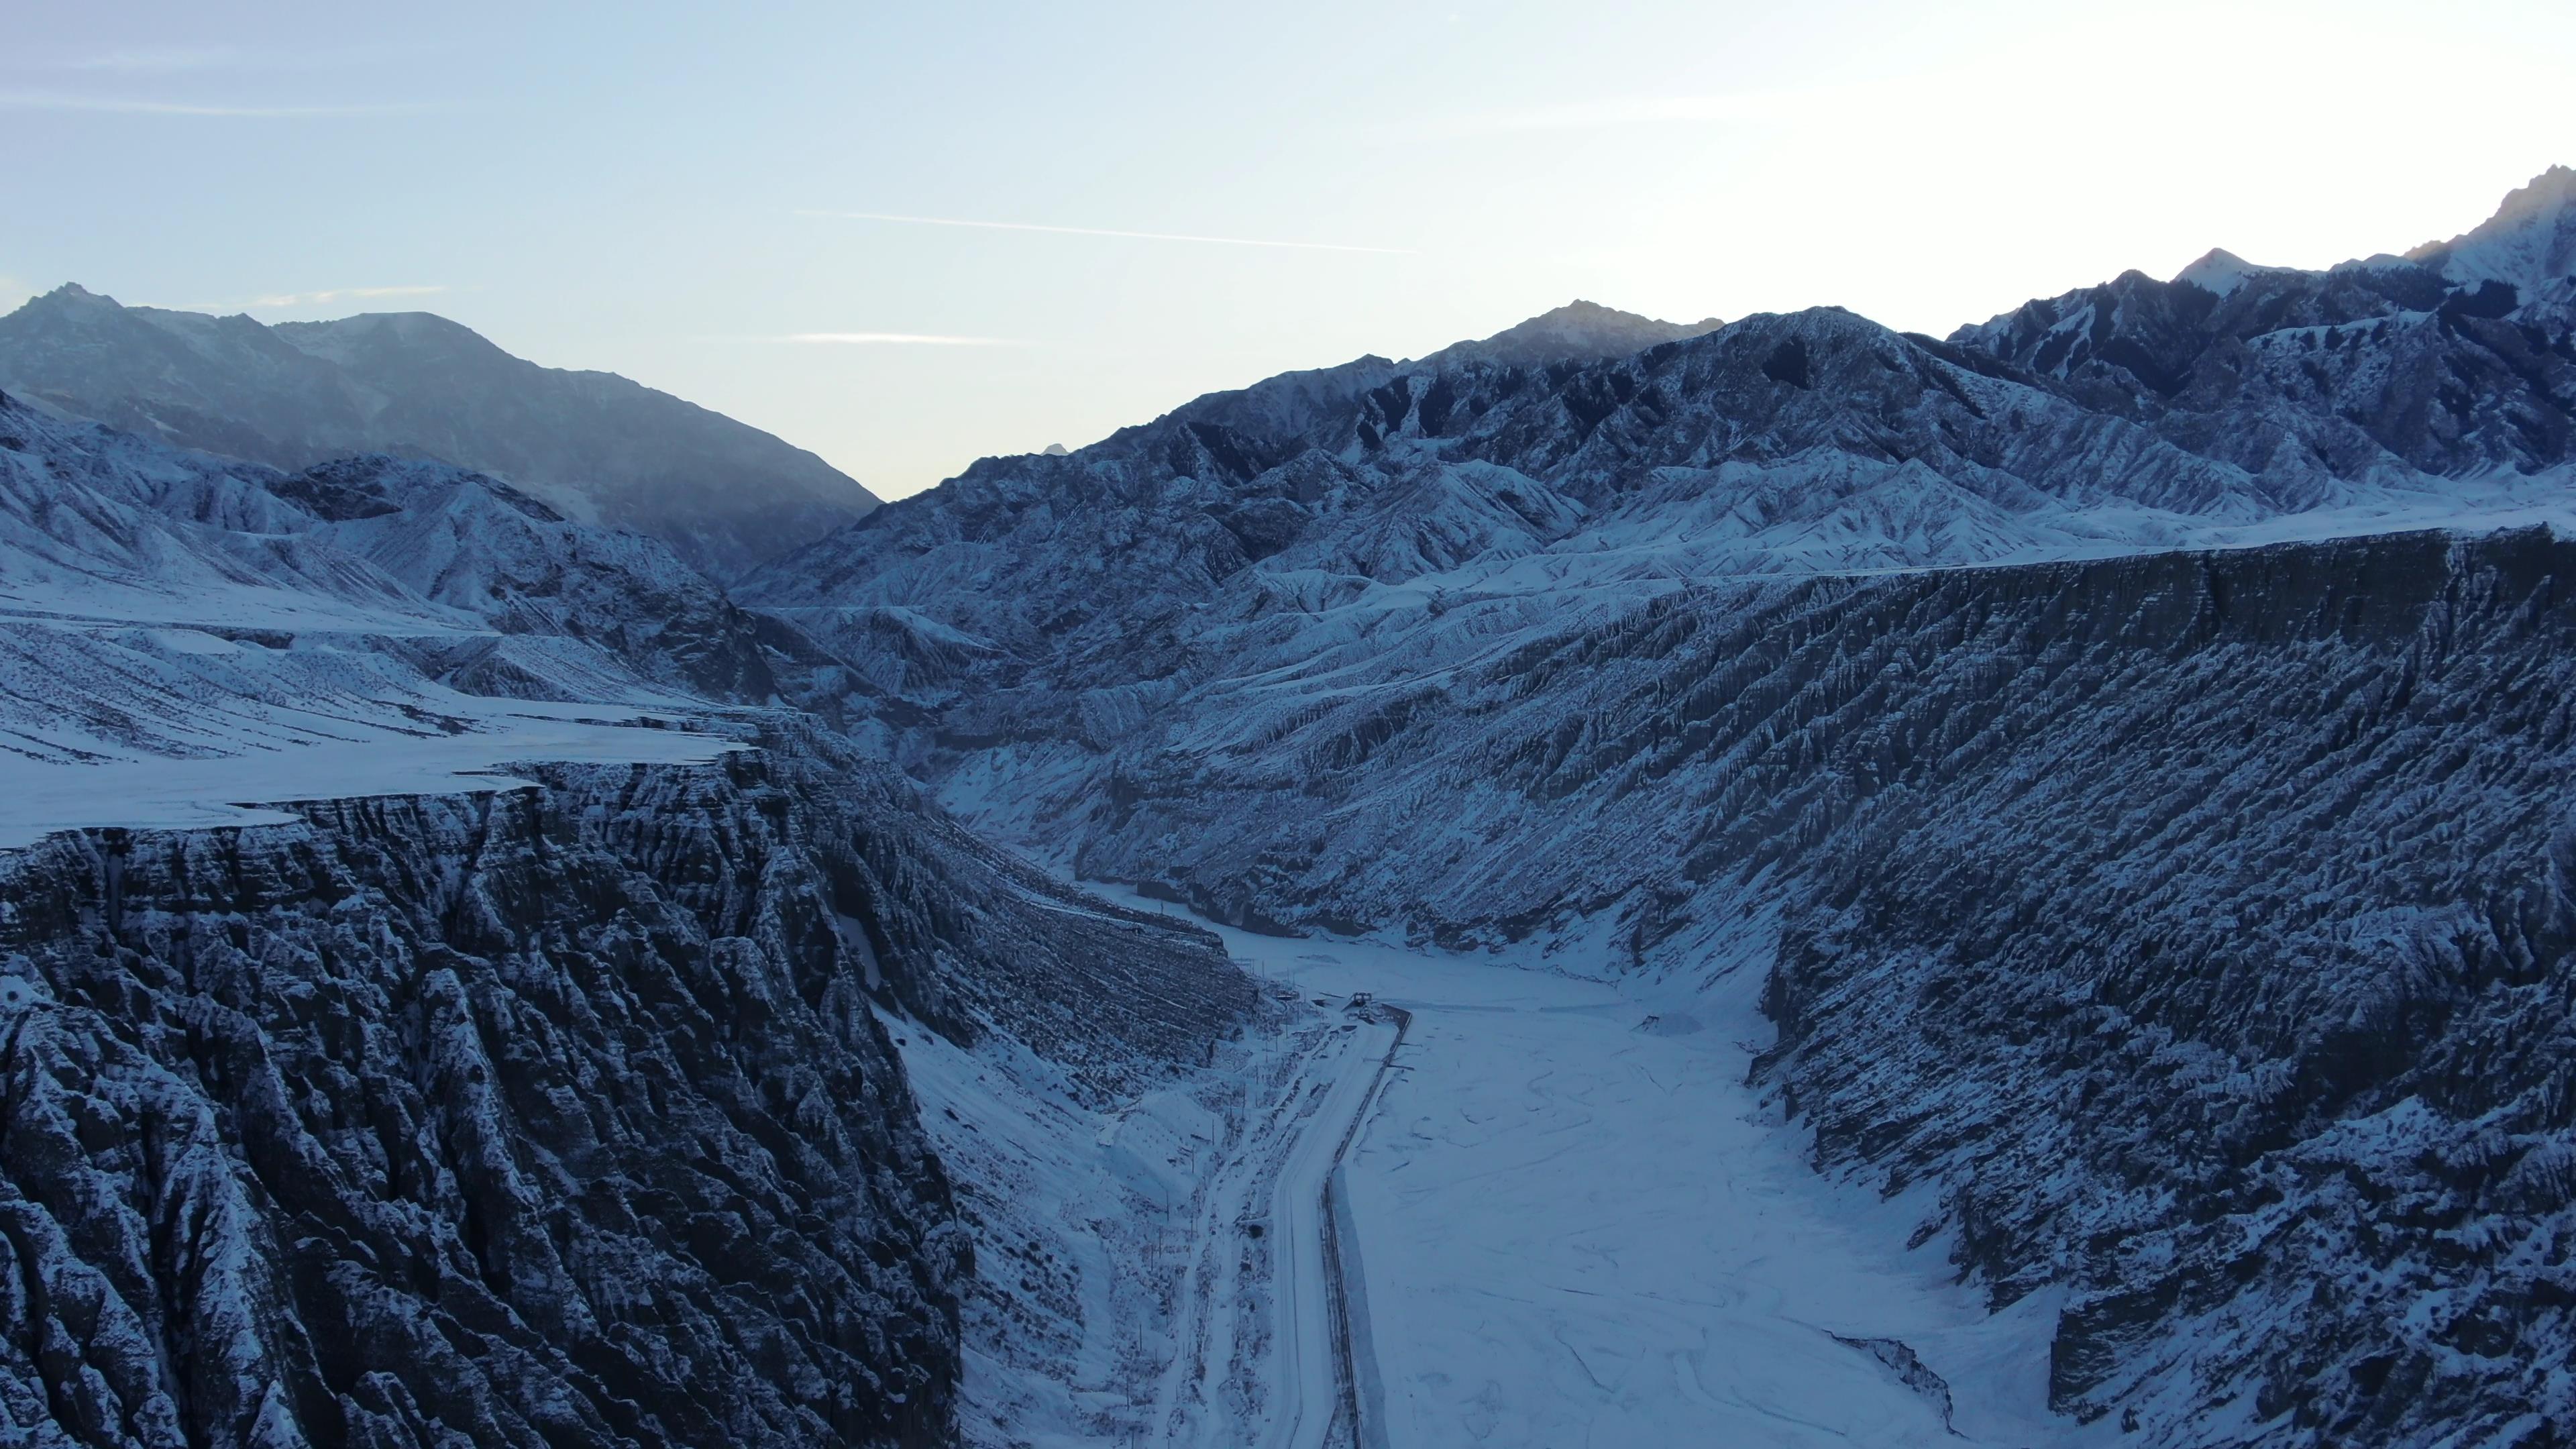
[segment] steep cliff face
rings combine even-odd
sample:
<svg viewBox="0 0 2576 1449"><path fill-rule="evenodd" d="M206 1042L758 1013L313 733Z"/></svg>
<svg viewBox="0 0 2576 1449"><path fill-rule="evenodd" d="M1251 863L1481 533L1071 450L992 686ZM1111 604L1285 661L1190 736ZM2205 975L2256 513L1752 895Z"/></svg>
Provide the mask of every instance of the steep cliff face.
<svg viewBox="0 0 2576 1449"><path fill-rule="evenodd" d="M0 1424L45 1445L940 1443L952 1438L959 1352L955 1285L970 1252L872 1001L915 1008L961 1034L1005 1028L1047 1039L1101 1080L1199 1051L1250 993L1203 936L1077 900L985 851L821 735L790 729L712 766L536 766L539 788L472 796L382 798L303 805L298 824L186 833L86 832L1 858L0 1081ZM1109 985L1187 996L1175 973L1205 985L1195 1014L1081 1013L1076 998Z"/></svg>
<svg viewBox="0 0 2576 1449"><path fill-rule="evenodd" d="M1956 1260L2006 1300L2051 1281L2074 1289L2054 1346L2052 1397L2077 1415L2136 1414L2154 1443L2546 1443L2576 1418L2568 1371L2576 1342L2576 1112L2576 709L2574 545L2526 536L2456 547L2435 539L2073 579L2063 625L2020 633L2028 648L1994 688L1945 670L1955 706L1926 710L1920 689L1891 689L1889 721L1818 741L1856 784L1878 774L1818 857L1784 939L1766 1003L1782 1033L1760 1072L1813 1127L1823 1163L1943 1183Z"/></svg>

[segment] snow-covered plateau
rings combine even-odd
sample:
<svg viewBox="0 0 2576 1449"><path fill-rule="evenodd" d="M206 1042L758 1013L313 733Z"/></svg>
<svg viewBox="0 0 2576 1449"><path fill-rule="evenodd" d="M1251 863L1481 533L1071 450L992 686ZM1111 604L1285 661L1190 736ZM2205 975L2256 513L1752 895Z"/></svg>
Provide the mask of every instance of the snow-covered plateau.
<svg viewBox="0 0 2576 1449"><path fill-rule="evenodd" d="M1581 304L1407 364L1371 358L1210 396L1076 453L991 459L721 587L652 538L605 529L485 474L377 453L272 469L0 402L0 1436L51 1445L1133 1445L1998 1444L2548 1446L2576 1432L2576 418L2576 172L2556 169L2455 241L2312 273L2212 254L2169 283L2133 274L1930 339L1833 310L1675 325Z"/></svg>

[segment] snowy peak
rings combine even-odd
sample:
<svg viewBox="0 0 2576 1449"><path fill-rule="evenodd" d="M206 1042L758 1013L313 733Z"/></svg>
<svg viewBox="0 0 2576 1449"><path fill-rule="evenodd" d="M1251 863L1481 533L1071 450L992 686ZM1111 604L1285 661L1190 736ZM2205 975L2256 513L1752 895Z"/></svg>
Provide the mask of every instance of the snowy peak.
<svg viewBox="0 0 2576 1449"><path fill-rule="evenodd" d="M2560 279L2576 276L2576 170L2559 164L2507 195L2494 216L2466 234L2446 242L2426 244L2407 253L2407 258L2438 271L2451 283L2465 286L2491 281L2507 283L2527 296Z"/></svg>
<svg viewBox="0 0 2576 1449"><path fill-rule="evenodd" d="M2213 249L2180 271L2171 279L2173 283L2194 285L2222 298L2231 295L2249 279L2259 275L2286 270L2253 264L2224 249Z"/></svg>
<svg viewBox="0 0 2576 1449"><path fill-rule="evenodd" d="M1681 340L1716 330L1722 323L1713 316L1694 323L1669 322L1578 299L1480 340L1459 342L1418 360L1416 368L1431 369L1471 362L1488 362L1527 366L1562 361L1598 361L1627 356L1660 343Z"/></svg>

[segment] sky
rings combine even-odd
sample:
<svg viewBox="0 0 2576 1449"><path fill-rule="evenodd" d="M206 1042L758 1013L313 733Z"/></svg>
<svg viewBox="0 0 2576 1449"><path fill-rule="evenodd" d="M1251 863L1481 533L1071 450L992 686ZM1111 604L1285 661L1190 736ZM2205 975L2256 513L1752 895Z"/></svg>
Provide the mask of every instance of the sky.
<svg viewBox="0 0 2576 1449"><path fill-rule="evenodd" d="M2134 268L2166 277L2215 245L2265 264L2316 266L2457 234L2550 163L2576 164L2576 4L2339 4L1693 3L904 4L113 3L12 7L0 79L13 197L0 214L0 310L67 280L130 302L292 320L411 308L443 313L540 364L611 370L779 433L891 498L933 485L979 456L1085 444L1206 392L1364 355L1415 356L1579 298L1678 320L1831 305L1932 334Z"/></svg>

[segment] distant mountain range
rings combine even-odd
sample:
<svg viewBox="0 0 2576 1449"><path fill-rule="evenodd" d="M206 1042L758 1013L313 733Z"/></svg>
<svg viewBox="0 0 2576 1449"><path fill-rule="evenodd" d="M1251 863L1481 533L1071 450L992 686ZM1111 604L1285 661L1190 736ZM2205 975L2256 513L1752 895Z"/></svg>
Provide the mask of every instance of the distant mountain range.
<svg viewBox="0 0 2576 1449"><path fill-rule="evenodd" d="M335 321L264 326L250 318L136 307L66 284L0 319L0 388L71 414L181 446L292 470L350 454L379 453L442 462L495 475L574 518L653 535L705 572L725 578L865 515L878 500L815 455L747 425L613 374L545 368L513 356L458 323L426 313L367 314Z"/></svg>
<svg viewBox="0 0 2576 1449"><path fill-rule="evenodd" d="M2428 525L2518 521L2566 504L2576 419L2575 173L2558 167L2511 196L2491 221L2452 241L2318 271L2257 267L2216 252L2170 282L2132 273L1935 338L1897 332L1835 307L1683 326L1580 303L1410 363L1370 357L1207 396L1071 455L992 458L742 579L736 596L802 622L888 686L991 710L1037 681L1066 690L1184 677L1204 688L1342 646L1343 635L1243 625L1284 605L1318 621L1378 614L1434 594L1576 601L1723 577L2015 562Z"/></svg>

